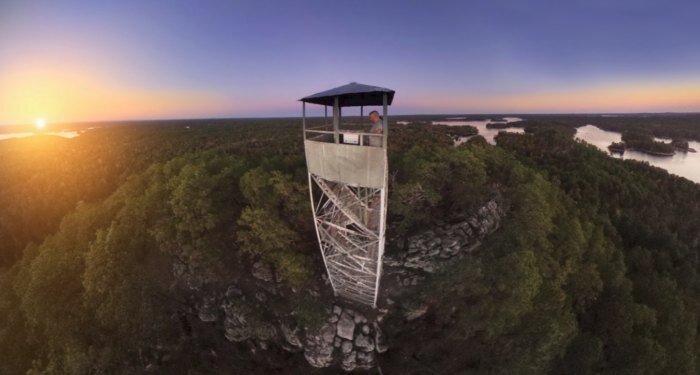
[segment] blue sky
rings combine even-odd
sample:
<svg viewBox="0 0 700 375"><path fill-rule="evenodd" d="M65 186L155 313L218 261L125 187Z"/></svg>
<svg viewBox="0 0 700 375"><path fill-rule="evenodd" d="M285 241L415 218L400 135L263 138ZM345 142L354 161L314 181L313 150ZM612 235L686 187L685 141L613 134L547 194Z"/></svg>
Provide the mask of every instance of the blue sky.
<svg viewBox="0 0 700 375"><path fill-rule="evenodd" d="M395 113L432 113L537 112L700 111L700 72L700 2L680 1L402 1L356 1L352 2L312 1L130 1L57 1L3 1L0 5L0 82L12 82L0 88L0 123L13 123L41 115L61 121L147 118L298 115L297 98L353 81L396 89Z"/></svg>

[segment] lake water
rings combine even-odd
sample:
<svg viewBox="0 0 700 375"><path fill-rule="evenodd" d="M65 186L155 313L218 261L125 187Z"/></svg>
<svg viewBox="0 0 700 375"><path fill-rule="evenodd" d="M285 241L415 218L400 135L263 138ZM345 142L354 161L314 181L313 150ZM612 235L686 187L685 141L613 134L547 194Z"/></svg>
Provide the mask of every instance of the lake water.
<svg viewBox="0 0 700 375"><path fill-rule="evenodd" d="M524 128L490 129L485 126L489 123L508 123L522 121L522 118L512 117L506 117L499 120L491 120L491 119L471 121L466 121L459 118L451 118L447 120L433 121L432 124L440 125L459 126L469 125L477 128L478 134L483 136L489 144L495 144L494 137L501 131L517 133L524 133ZM462 137L455 143L459 144L464 142L471 137Z"/></svg>
<svg viewBox="0 0 700 375"><path fill-rule="evenodd" d="M695 153L676 152L675 156L666 156L668 157L650 155L637 151L628 150L622 155L610 153L607 147L614 142L621 142L621 133L602 130L594 125L586 125L577 129L576 138L583 140L595 146L612 157L624 159L630 159L647 162L651 165L662 168L673 174L683 177L700 184L700 142L694 141L689 141L689 147L699 151ZM456 118L431 122L435 124L457 126L470 125L476 127L481 135L491 144L495 144L494 137L501 131L520 133L524 132L524 128L488 129L485 124L497 122L508 123L523 120L515 117L507 117L500 120L493 120L489 119L477 121L468 121ZM471 137L462 137L456 143L463 143ZM670 139L656 139L665 142L670 142Z"/></svg>
<svg viewBox="0 0 700 375"><path fill-rule="evenodd" d="M676 152L674 156L665 157L649 155L641 152L626 150L623 155L615 154L610 154L607 148L612 142L620 142L622 137L620 133L603 130L593 125L586 125L577 129L576 138L583 140L588 143L593 145L612 156L617 158L638 160L647 162L652 165L665 169L669 172L688 179L700 184L700 142L693 141L689 141L689 147L699 151L695 153ZM661 141L670 142L668 139L660 139Z"/></svg>
<svg viewBox="0 0 700 375"><path fill-rule="evenodd" d="M57 132L43 132L39 133L29 132L7 133L0 133L0 140L10 139L15 138L23 138L41 134L42 135L49 135L58 136L66 138L73 138L78 136L81 134L77 131L59 131Z"/></svg>

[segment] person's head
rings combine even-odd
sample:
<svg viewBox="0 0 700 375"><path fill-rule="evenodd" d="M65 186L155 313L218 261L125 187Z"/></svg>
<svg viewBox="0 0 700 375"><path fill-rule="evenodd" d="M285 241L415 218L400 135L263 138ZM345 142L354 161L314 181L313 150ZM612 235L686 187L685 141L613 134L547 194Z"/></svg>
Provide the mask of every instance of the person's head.
<svg viewBox="0 0 700 375"><path fill-rule="evenodd" d="M374 123L380 120L381 118L381 117L378 112L379 111L374 110L369 113L369 117L370 121Z"/></svg>

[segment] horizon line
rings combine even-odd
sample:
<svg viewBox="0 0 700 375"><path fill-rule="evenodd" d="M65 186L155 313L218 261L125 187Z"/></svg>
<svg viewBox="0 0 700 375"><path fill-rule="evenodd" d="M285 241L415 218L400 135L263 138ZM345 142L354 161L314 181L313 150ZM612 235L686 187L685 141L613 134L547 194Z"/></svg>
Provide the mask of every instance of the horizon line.
<svg viewBox="0 0 700 375"><path fill-rule="evenodd" d="M584 115L658 115L662 114L677 115L689 115L700 114L700 111L692 112L661 111L659 112L493 112L471 113L430 113L398 114L390 115L390 117L429 116L486 116L490 115L509 116L553 116L558 115L562 116L571 115L579 116ZM71 121L51 122L52 125L67 125L88 124L111 123L150 122L177 121L197 121L216 120L279 119L303 118L300 114L295 116L252 116L230 117L213 117L171 118L149 118L110 120L89 120ZM10 124L0 124L0 127L14 127L33 126L33 123L18 123ZM306 118L324 118L324 116L306 116ZM348 118L361 116L350 116L343 116Z"/></svg>

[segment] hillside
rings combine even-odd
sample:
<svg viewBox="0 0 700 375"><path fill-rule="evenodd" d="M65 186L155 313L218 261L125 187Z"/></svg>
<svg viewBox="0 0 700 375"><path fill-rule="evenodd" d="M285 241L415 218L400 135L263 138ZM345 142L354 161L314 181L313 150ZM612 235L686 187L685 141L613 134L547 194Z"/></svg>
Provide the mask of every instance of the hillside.
<svg viewBox="0 0 700 375"><path fill-rule="evenodd" d="M592 147L572 140L570 126L554 126L544 120L528 129L530 134L500 134L494 147L478 138L454 148L453 137L470 133L473 129L418 125L392 126L389 140L390 192L386 265L378 310L372 311L334 300L325 276L312 224L300 124L298 119L165 122L101 127L70 140L50 136L0 141L0 373L168 373L254 373L307 374L336 373L341 369L395 374L491 373L550 374L627 373L693 374L699 372L700 340L697 335L700 312L700 186L642 163L612 159Z"/></svg>

